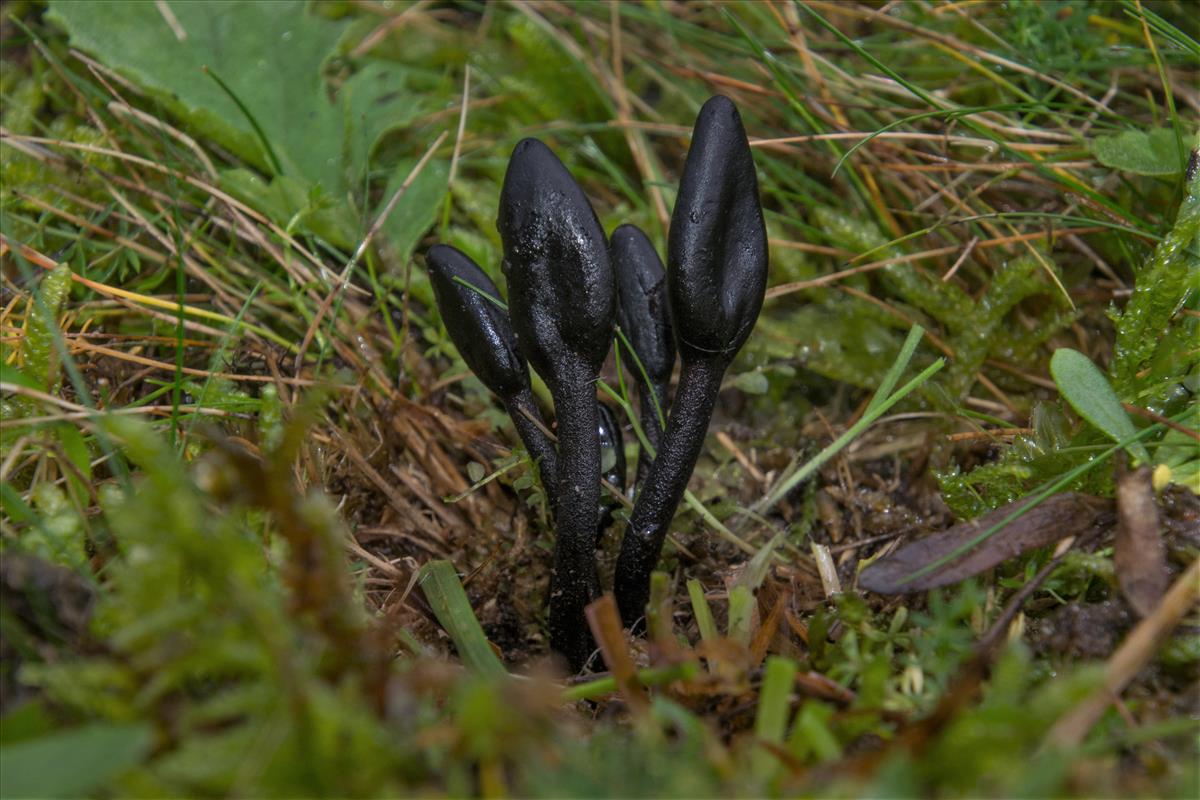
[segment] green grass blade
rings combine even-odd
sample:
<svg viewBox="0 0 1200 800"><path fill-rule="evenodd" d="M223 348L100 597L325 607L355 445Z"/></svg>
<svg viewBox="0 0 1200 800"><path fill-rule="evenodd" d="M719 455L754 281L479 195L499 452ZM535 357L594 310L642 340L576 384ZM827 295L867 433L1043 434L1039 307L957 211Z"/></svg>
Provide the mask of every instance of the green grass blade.
<svg viewBox="0 0 1200 800"><path fill-rule="evenodd" d="M747 587L742 585L738 585L731 588L729 592L729 608L727 628L727 634L730 639L745 645L749 644L752 630L753 614L755 599L753 592Z"/></svg>
<svg viewBox="0 0 1200 800"><path fill-rule="evenodd" d="M870 413L887 399L907 367L924 333L924 328L918 324L911 328L894 363L885 376L868 405L865 413Z"/></svg>
<svg viewBox="0 0 1200 800"><path fill-rule="evenodd" d="M690 661L665 667L648 667L637 671L637 684L647 687L661 685L675 681L691 681L700 675L700 666L695 662ZM571 687L563 691L562 696L563 701L568 703L598 698L618 691L616 679L610 675Z"/></svg>
<svg viewBox="0 0 1200 800"><path fill-rule="evenodd" d="M648 387L652 385L647 372L639 357L619 325L614 328L617 337L630 355L640 377L644 385ZM666 430L666 416L655 393L651 390L648 394L652 402L661 429Z"/></svg>
<svg viewBox="0 0 1200 800"><path fill-rule="evenodd" d="M444 560L435 560L426 563L419 571L419 585L438 620L454 642L463 662L472 672L489 677L507 676L507 672L488 641L471 607L461 582L452 564Z"/></svg>
<svg viewBox="0 0 1200 800"><path fill-rule="evenodd" d="M213 79L222 90L238 108L251 126L263 149L275 176L283 175L283 169L279 159L269 139L255 117L250 110L237 95L216 72L206 65L203 70L206 75Z"/></svg>
<svg viewBox="0 0 1200 800"><path fill-rule="evenodd" d="M991 130L977 123L968 115L960 118L964 127L992 141L1007 154L1015 159L1024 161L1046 178L1057 181L1123 218L1132 219L1140 223L1144 229L1152 227L1132 214L1131 209L1125 208L1075 178L1065 174L1054 174L1046 165L1011 147L1010 143L994 134ZM800 7L810 14L820 25L841 40L843 44L911 93L917 98L935 108L953 110L959 110L946 101L937 97L882 62L857 41L835 26L806 4L800 3Z"/></svg>
<svg viewBox="0 0 1200 800"><path fill-rule="evenodd" d="M944 367L946 361L940 358L894 393L865 414L844 433L793 473L779 481L763 500L759 501L752 510L760 515L776 504L794 488L811 475L831 458L839 452L902 399L913 391Z"/></svg>
<svg viewBox="0 0 1200 800"><path fill-rule="evenodd" d="M797 666L791 659L779 656L771 656L766 660L762 685L759 694L754 730L756 738L761 742L779 745L783 744L790 711L790 697ZM775 759L770 753L759 748L752 757L752 770L758 777L768 778L775 765Z"/></svg>
<svg viewBox="0 0 1200 800"><path fill-rule="evenodd" d="M941 118L950 123L966 115L1002 111L1035 110L1035 106L1026 103L1004 105L967 107L953 110L941 109L901 117L879 128L855 143L839 158L830 174L830 178L835 178L843 165L860 149L882 134L910 123L932 118Z"/></svg>
<svg viewBox="0 0 1200 800"><path fill-rule="evenodd" d="M710 607L704 594L703 587L697 579L688 579L687 584L687 589L702 641L711 641L717 639L718 635Z"/></svg>

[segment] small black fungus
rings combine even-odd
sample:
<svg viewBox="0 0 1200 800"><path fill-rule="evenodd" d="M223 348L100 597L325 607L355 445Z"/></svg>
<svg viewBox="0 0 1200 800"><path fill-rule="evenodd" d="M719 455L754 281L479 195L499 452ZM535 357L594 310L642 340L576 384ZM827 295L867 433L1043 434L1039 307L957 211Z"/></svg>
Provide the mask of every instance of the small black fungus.
<svg viewBox="0 0 1200 800"><path fill-rule="evenodd" d="M651 446L656 450L660 444L667 407L669 385L676 358L676 350L668 312L666 273L661 260L649 238L637 226L626 224L618 227L611 236L610 251L618 289L617 321L632 349L630 353L622 344L622 356L638 384L640 423ZM648 451L643 450L639 457L638 474L639 481L645 477L651 461Z"/></svg>
<svg viewBox="0 0 1200 800"><path fill-rule="evenodd" d="M519 351L509 318L500 304L498 290L486 273L468 256L451 246L439 244L431 247L426 256L429 273L437 304L449 334L467 365L486 387L501 399L530 455L537 461L542 474L549 477L544 482L548 500L554 506L556 497L557 455L553 443L543 430L544 425L533 396L527 366Z"/></svg>

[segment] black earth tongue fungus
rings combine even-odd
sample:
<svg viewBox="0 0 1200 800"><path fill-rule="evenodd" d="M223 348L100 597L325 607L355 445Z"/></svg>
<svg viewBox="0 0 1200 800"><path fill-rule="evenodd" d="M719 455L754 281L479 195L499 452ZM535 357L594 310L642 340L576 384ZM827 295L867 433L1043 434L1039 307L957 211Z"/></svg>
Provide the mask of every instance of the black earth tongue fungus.
<svg viewBox="0 0 1200 800"><path fill-rule="evenodd" d="M607 404L599 403L599 424L598 428L601 450L602 479L621 493L625 493L627 466L624 451L624 439L618 418ZM613 520L614 511L621 505L620 501L610 495L607 490L602 489L599 520L593 549L597 548L601 539Z"/></svg>
<svg viewBox="0 0 1200 800"><path fill-rule="evenodd" d="M554 399L559 449L559 480L554 567L551 583L549 621L551 644L577 670L582 668L595 648L584 613L585 606L597 596L599 586L593 549L599 521L601 460L596 382L611 343L616 296L606 237L587 198L559 159L542 142L527 138L516 145L507 169L500 199L498 225L504 248L504 270L508 279L510 315L521 353L545 380Z"/></svg>
<svg viewBox="0 0 1200 800"><path fill-rule="evenodd" d="M548 501L552 509L556 507L558 459L554 444L547 434L533 395L526 363L519 350L509 317L498 303L500 296L495 284L470 257L451 246L439 244L431 247L426 256L428 270L438 308L448 332L466 364L485 386L501 399L526 449L537 462Z"/></svg>
<svg viewBox="0 0 1200 800"><path fill-rule="evenodd" d="M752 330L764 300L768 262L767 238L759 199L754 163L737 107L727 98L717 95L706 102L697 117L669 232L667 282L672 324L681 359L681 374L660 448L637 497L617 562L614 589L624 624L632 627L643 617L649 593L649 578L658 561L669 526L699 456L724 372Z"/></svg>
<svg viewBox="0 0 1200 800"><path fill-rule="evenodd" d="M618 289L617 321L633 350L631 355L622 344L623 356L638 385L640 422L647 439L656 451L660 445L663 428L657 408L665 416L667 409L667 392L676 357L676 350L668 311L666 273L661 260L649 238L637 226L626 224L618 227L611 236L610 253ZM644 448L639 455L637 477L639 483L646 477L652 458ZM646 374L638 369L634 359L635 354Z"/></svg>

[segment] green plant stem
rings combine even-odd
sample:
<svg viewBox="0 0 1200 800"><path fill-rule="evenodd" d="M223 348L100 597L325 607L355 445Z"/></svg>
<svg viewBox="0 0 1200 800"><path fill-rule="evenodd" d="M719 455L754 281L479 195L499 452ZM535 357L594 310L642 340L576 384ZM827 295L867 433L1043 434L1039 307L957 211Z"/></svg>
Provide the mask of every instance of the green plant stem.
<svg viewBox="0 0 1200 800"><path fill-rule="evenodd" d="M661 685L677 681L688 681L697 678L702 670L697 662L685 662L681 664L664 667L649 667L638 670L636 674L638 684L647 687ZM570 703L594 699L617 692L618 688L614 677L607 676L565 689L561 695L564 702Z"/></svg>
<svg viewBox="0 0 1200 800"><path fill-rule="evenodd" d="M757 514L763 514L777 503L793 489L839 452L902 399L944 367L945 361L939 358L896 392L866 413L849 429L793 473L780 480L770 492L750 509Z"/></svg>

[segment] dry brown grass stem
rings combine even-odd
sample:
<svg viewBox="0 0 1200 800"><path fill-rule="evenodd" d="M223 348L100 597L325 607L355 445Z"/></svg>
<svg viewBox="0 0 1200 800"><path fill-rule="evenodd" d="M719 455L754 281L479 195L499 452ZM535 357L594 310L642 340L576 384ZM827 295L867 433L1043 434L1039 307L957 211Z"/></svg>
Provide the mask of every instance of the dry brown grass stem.
<svg viewBox="0 0 1200 800"><path fill-rule="evenodd" d="M289 250L302 254L315 271L301 273L296 278L302 283L313 281L320 275L327 281L336 280L336 275L291 235L258 212L204 180L146 158L109 148L45 137L16 135L0 126L0 140L15 144L33 144L110 157L163 175L180 181L212 196L245 217L266 228L287 244ZM279 263L286 267L294 262L283 258Z"/></svg>
<svg viewBox="0 0 1200 800"><path fill-rule="evenodd" d="M958 244L889 258L863 264L811 279L773 286L767 290L766 299L772 299L800 291L837 282L853 275L869 272L893 265L913 262L952 254L962 250ZM1033 232L977 241L972 249L985 249L1023 242L1027 242L1072 234L1095 233L1105 229L1094 225L1085 227Z"/></svg>

